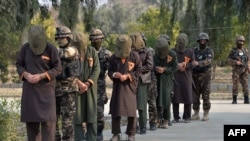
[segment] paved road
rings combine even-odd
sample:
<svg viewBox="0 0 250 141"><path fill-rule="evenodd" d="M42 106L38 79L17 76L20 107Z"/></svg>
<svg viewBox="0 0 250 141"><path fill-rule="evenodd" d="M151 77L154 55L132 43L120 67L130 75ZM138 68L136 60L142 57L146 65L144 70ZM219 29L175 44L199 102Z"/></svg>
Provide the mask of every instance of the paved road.
<svg viewBox="0 0 250 141"><path fill-rule="evenodd" d="M238 100L238 104L234 105L231 104L231 100L212 100L212 105L210 115L210 120L205 122L203 121L192 121L189 123L176 123L172 126L167 129L158 129L155 131L147 131L147 134L143 135L137 134L135 135L136 141L193 141L223 141L223 136L224 136L223 132L225 124L239 124L250 125L250 104L243 104L243 100ZM104 137L105 141L108 141L112 137L111 130L104 130ZM122 127L122 136L122 140L126 140L126 134L124 134L126 126ZM105 115L107 116L109 104L106 104ZM183 104L180 107L180 115L182 114ZM203 113L200 113L201 118Z"/></svg>

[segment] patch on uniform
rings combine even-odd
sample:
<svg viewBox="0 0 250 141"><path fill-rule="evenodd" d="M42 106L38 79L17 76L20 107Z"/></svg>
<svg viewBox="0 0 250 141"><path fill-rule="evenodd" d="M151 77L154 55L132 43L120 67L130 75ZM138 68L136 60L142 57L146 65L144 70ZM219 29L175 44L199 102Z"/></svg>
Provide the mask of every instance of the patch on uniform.
<svg viewBox="0 0 250 141"><path fill-rule="evenodd" d="M128 62L128 67L129 71L133 70L135 65L133 62Z"/></svg>
<svg viewBox="0 0 250 141"><path fill-rule="evenodd" d="M167 58L167 63L171 62L172 60L172 56L168 55Z"/></svg>
<svg viewBox="0 0 250 141"><path fill-rule="evenodd" d="M93 58L91 57L89 58L88 59L89 67L93 67Z"/></svg>
<svg viewBox="0 0 250 141"><path fill-rule="evenodd" d="M185 55L184 60L187 64L190 60L190 58L186 56Z"/></svg>
<svg viewBox="0 0 250 141"><path fill-rule="evenodd" d="M49 60L51 59L47 56L42 55L41 58L44 60Z"/></svg>

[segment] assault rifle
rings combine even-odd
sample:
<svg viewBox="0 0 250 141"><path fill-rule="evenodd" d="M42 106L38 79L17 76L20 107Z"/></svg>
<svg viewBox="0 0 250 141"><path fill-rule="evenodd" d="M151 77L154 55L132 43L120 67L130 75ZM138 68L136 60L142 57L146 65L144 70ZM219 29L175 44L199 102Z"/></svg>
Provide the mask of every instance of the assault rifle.
<svg viewBox="0 0 250 141"><path fill-rule="evenodd" d="M233 57L234 60L239 61L241 62L244 68L248 71L249 71L248 66L248 61L246 56L239 57L239 56L235 54Z"/></svg>

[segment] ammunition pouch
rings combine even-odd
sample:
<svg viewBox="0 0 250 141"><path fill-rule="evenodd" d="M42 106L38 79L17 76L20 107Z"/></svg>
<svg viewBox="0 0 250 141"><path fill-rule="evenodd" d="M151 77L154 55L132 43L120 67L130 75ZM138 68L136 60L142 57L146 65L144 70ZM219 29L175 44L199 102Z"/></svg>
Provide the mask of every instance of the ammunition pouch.
<svg viewBox="0 0 250 141"><path fill-rule="evenodd" d="M79 77L80 75L80 66L79 62L80 64L79 60L72 60L69 62L64 62L63 64L63 68L62 73L57 76L57 80L64 80L68 78L69 77Z"/></svg>
<svg viewBox="0 0 250 141"><path fill-rule="evenodd" d="M208 71L211 67L211 65L204 67L195 67L193 70L194 73L203 73Z"/></svg>

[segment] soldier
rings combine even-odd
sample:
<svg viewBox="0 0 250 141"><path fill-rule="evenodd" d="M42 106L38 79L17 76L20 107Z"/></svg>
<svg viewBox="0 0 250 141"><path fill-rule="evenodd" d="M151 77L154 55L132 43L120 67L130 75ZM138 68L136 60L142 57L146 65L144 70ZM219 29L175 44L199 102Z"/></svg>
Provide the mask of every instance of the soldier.
<svg viewBox="0 0 250 141"><path fill-rule="evenodd" d="M146 134L147 115L147 111L148 91L148 87L151 82L151 71L153 68L153 57L151 53L148 48L146 48L145 44L141 35L141 33L133 33L135 34L131 34L130 36L132 40L132 49L138 53L140 57L142 64L141 74L139 78L137 93L137 107L139 115L139 120L140 134Z"/></svg>
<svg viewBox="0 0 250 141"><path fill-rule="evenodd" d="M28 42L24 44L21 48L16 61L16 68L21 80L23 80L22 96L21 105L21 122L26 122L27 141L55 141L56 119L56 110L55 87L56 81L55 77L62 72L62 68L57 48L51 44L47 42L47 36L45 30L42 26L35 25L29 28L28 35Z"/></svg>
<svg viewBox="0 0 250 141"><path fill-rule="evenodd" d="M171 50L169 52L169 42L166 38L162 37L157 38L156 47L156 53L154 56L154 67L155 65L154 71L156 72L157 82L157 89L158 93L157 102L158 118L158 123L160 123L159 121L162 117L162 121L159 127L166 129L168 128L168 123L170 120L170 113L171 95L173 84L173 76L174 74L177 70L177 59L176 54L175 52ZM162 115L161 113L162 109L163 111Z"/></svg>
<svg viewBox="0 0 250 141"><path fill-rule="evenodd" d="M105 123L104 114L104 103L105 105L108 101L108 99L106 91L106 75L108 67L108 62L111 55L111 52L102 46L102 41L103 43L104 36L101 30L99 29L94 29L91 33L89 38L91 42L92 48L93 46L96 50L97 51L100 64L100 73L97 84L98 85L97 90L98 97L97 102L97 141L102 141L103 139L103 131Z"/></svg>
<svg viewBox="0 0 250 141"><path fill-rule="evenodd" d="M193 82L192 75L192 68L193 70L192 62L195 59L194 56L193 50L191 48L187 48L188 42L188 36L184 33L182 33L177 37L175 49L172 49L176 52L178 61L178 70L174 75L175 81L173 89L174 94L172 98L173 112L173 114L174 120L171 122L176 123L180 122L179 109L179 104L182 103L184 104L184 110L182 118L184 123L188 123L190 122L191 114L192 94L192 80Z"/></svg>
<svg viewBox="0 0 250 141"><path fill-rule="evenodd" d="M232 104L237 104L238 88L238 84L240 81L240 85L241 84L244 97L244 104L249 104L249 100L248 83L248 74L250 70L248 64L249 58L247 49L244 48L245 37L241 35L240 35L236 37L236 47L232 49L228 57L229 64L232 66L232 76L233 84L232 95L233 99Z"/></svg>
<svg viewBox="0 0 250 141"><path fill-rule="evenodd" d="M200 119L199 115L200 105L200 97L202 94L203 103L204 117L203 115L202 121L207 121L209 118L209 111L211 107L210 96L211 76L211 66L214 55L214 53L212 49L208 46L209 38L208 34L206 33L200 33L198 36L197 42L199 43L199 47L195 47L194 50L195 57L195 61L191 62L194 67L193 72L193 80L195 85L193 86L194 90L193 107L194 113L191 118L193 120L198 120Z"/></svg>
<svg viewBox="0 0 250 141"><path fill-rule="evenodd" d="M110 141L120 141L121 125L120 123L122 115L127 117L127 126L126 133L128 136L128 141L135 141L136 117L136 94L138 82L138 79L141 73L141 65L140 56L135 51L131 51L131 47L132 43L131 38L127 35L120 35L117 37L116 44L115 53L111 56L110 60L110 64L108 70L108 75L113 82L113 86L112 95L110 103L110 112L112 120L112 132L113 136Z"/></svg>
<svg viewBox="0 0 250 141"><path fill-rule="evenodd" d="M59 55L60 57L63 70L61 74L56 78L56 102L57 116L56 137L56 141L72 141L74 140L73 117L73 116L75 112L75 101L76 95L78 91L77 83L79 76L79 53L76 47L71 46L70 43L72 39L72 35L71 31L68 27L64 26L61 26L56 28L55 40L56 40L59 46ZM61 117L61 126L59 126L59 121ZM61 132L60 131L59 127L62 127ZM62 132L62 137L61 135Z"/></svg>
<svg viewBox="0 0 250 141"><path fill-rule="evenodd" d="M148 87L147 93L148 97L148 105L149 121L150 129L151 131L155 131L156 130L157 118L157 112L156 99L158 95L157 90L157 81L155 73L153 69L151 69L151 82ZM151 53L153 58L154 54L155 56L155 51L152 47L148 47L148 49ZM147 40L144 34L142 32L141 35L145 44L145 46L147 46L146 41ZM153 61L152 63L154 63Z"/></svg>
<svg viewBox="0 0 250 141"><path fill-rule="evenodd" d="M85 139L85 132L83 128L83 123L87 124L86 125L87 130L86 135L86 140L89 141L96 141L97 131L97 82L100 72L100 65L97 52L96 51L93 47L88 47L88 40L85 35L81 32L77 32L73 34L73 37L72 44L77 47L80 53L80 77L78 81L79 94L77 95L76 100L76 112L74 120L75 128L75 141L81 141Z"/></svg>

